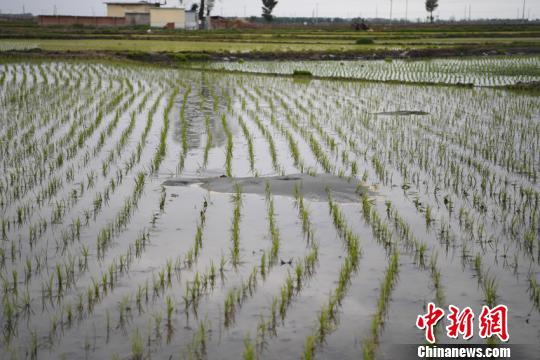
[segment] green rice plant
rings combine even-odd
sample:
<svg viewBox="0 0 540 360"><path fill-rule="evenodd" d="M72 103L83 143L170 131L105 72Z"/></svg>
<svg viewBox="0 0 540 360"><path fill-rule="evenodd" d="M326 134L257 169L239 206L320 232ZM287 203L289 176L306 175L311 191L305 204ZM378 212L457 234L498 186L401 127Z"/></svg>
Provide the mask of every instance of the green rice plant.
<svg viewBox="0 0 540 360"><path fill-rule="evenodd" d="M244 339L244 346L243 359L246 360L256 360L255 349L248 335Z"/></svg>
<svg viewBox="0 0 540 360"><path fill-rule="evenodd" d="M529 273L528 277L529 291L530 296L531 300L538 310L540 307L540 286L535 278L533 273Z"/></svg>
<svg viewBox="0 0 540 360"><path fill-rule="evenodd" d="M235 192L232 197L233 206L234 206L233 212L233 216L231 230L231 239L232 241L231 256L232 265L236 267L240 261L240 222L241 218L242 198L242 190L239 184L235 184Z"/></svg>
<svg viewBox="0 0 540 360"><path fill-rule="evenodd" d="M473 266L479 280L479 282L482 278L482 260L480 254L477 254L475 257Z"/></svg>
<svg viewBox="0 0 540 360"><path fill-rule="evenodd" d="M136 329L132 335L131 340L131 358L135 360L142 360L144 356L144 347L143 340L140 334L138 329Z"/></svg>
<svg viewBox="0 0 540 360"><path fill-rule="evenodd" d="M170 119L169 118L170 113L174 104L174 101L180 89L175 88L169 98L164 112L164 117L162 130L161 130L159 143L151 163L151 169L152 173L156 173L158 171L161 164L166 153L166 145Z"/></svg>
<svg viewBox="0 0 540 360"><path fill-rule="evenodd" d="M484 293L485 299L484 299L486 304L490 307L494 307L496 305L497 297L498 299L497 292L497 287L498 289L497 283L495 277L487 275L483 276L482 283L482 288Z"/></svg>
<svg viewBox="0 0 540 360"><path fill-rule="evenodd" d="M250 169L253 174L254 171L255 158L254 153L253 138L249 131L245 122L242 118L243 117L239 116L238 119L239 124L246 139L248 147L248 156L250 165Z"/></svg>
<svg viewBox="0 0 540 360"><path fill-rule="evenodd" d="M162 316L161 312L157 312L152 315L154 322L154 330L156 340L161 338L161 328Z"/></svg>
<svg viewBox="0 0 540 360"><path fill-rule="evenodd" d="M331 332L331 322L328 308L324 307L319 313L318 320L317 333L318 341L319 343L323 343L327 335L327 334Z"/></svg>
<svg viewBox="0 0 540 360"><path fill-rule="evenodd" d="M305 341L304 346L303 360L312 360L315 358L316 344L316 339L315 335L308 335Z"/></svg>
<svg viewBox="0 0 540 360"><path fill-rule="evenodd" d="M288 301L289 298L287 290L287 285L283 284L280 291L279 307L280 317L283 322L286 316L287 308L289 300Z"/></svg>
<svg viewBox="0 0 540 360"><path fill-rule="evenodd" d="M304 70L294 70L292 75L298 77L312 77L313 75L310 71Z"/></svg>
<svg viewBox="0 0 540 360"><path fill-rule="evenodd" d="M303 272L304 271L303 268L302 264L298 263L297 264L295 268L296 282L296 288L299 292L302 286L302 279L304 275Z"/></svg>
<svg viewBox="0 0 540 360"><path fill-rule="evenodd" d="M431 212L431 207L428 205L425 210L425 217L426 225L429 227L431 224L433 220L432 211Z"/></svg>
<svg viewBox="0 0 540 360"><path fill-rule="evenodd" d="M270 328L273 334L276 334L277 322L277 316L278 298L276 297L275 296L272 300L271 309L270 324Z"/></svg>
<svg viewBox="0 0 540 360"><path fill-rule="evenodd" d="M227 123L227 119L225 114L223 114L221 118L221 120L224 132L226 136L227 141L226 148L226 159L225 163L226 175L228 177L232 177L232 167L233 145L233 137L232 133L229 128Z"/></svg>
<svg viewBox="0 0 540 360"><path fill-rule="evenodd" d="M271 131L265 126L261 120L258 115L253 112L250 112L250 115L253 119L259 130L263 135L267 141L269 148L270 155L272 160L272 164L275 171L279 173L280 171L280 167L278 161L277 152L274 140Z"/></svg>
<svg viewBox="0 0 540 360"><path fill-rule="evenodd" d="M267 264L266 257L266 252L263 252L262 257L261 255L260 272L261 276L263 279L263 281L266 277L266 268Z"/></svg>
<svg viewBox="0 0 540 360"><path fill-rule="evenodd" d="M31 332L31 343L30 358L34 360L38 358L38 352L39 344L36 331L34 330L32 331Z"/></svg>
<svg viewBox="0 0 540 360"><path fill-rule="evenodd" d="M271 193L271 188L269 182L266 182L265 187L265 193L267 205L267 215L269 226L269 231L272 243L272 244L268 260L268 264L274 264L278 259L280 244L280 237L279 230L276 224L275 218L275 214L273 197Z"/></svg>
<svg viewBox="0 0 540 360"><path fill-rule="evenodd" d="M235 308L236 308L235 304L236 300L235 299L236 289L234 288L230 290L229 291L225 297L224 306L224 323L225 327L229 327L234 321Z"/></svg>
<svg viewBox="0 0 540 360"><path fill-rule="evenodd" d="M188 346L187 352L187 358L192 359L202 359L207 357L206 351L207 345L207 337L209 330L210 324L208 320L200 321L198 330L194 333L193 338L191 342Z"/></svg>
<svg viewBox="0 0 540 360"><path fill-rule="evenodd" d="M437 261L438 257L437 253L434 253L431 257L429 267L434 288L435 288L435 297L436 303L441 305L444 304L444 295L442 289L441 282L440 277L441 279L441 273L437 265Z"/></svg>
<svg viewBox="0 0 540 360"><path fill-rule="evenodd" d="M207 116L205 116L205 127L207 139L204 151L203 162L203 168L205 168L208 162L209 151L210 151L213 145L213 135L212 130L210 124L210 118L207 114Z"/></svg>
<svg viewBox="0 0 540 360"><path fill-rule="evenodd" d="M373 359L379 342L379 332L384 323L384 318L387 312L387 306L394 286L397 280L397 275L399 268L399 255L397 251L393 251L381 285L380 293L377 305L377 309L371 324L371 334L363 343L363 354L366 359Z"/></svg>
<svg viewBox="0 0 540 360"><path fill-rule="evenodd" d="M169 296L167 296L166 299L166 307L167 319L167 323L169 327L172 325L172 315L174 311L174 303L173 299Z"/></svg>

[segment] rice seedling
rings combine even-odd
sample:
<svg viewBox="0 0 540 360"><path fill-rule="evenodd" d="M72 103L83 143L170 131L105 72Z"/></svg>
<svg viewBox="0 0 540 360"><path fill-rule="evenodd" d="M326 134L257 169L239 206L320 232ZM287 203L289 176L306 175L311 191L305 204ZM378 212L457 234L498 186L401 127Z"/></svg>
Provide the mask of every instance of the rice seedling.
<svg viewBox="0 0 540 360"><path fill-rule="evenodd" d="M250 111L250 117L252 117L259 130L267 141L269 148L269 152L272 160L272 164L274 169L276 173L280 173L280 165L279 167L277 152L275 143L272 134L257 115L252 111Z"/></svg>
<svg viewBox="0 0 540 360"><path fill-rule="evenodd" d="M232 242L231 255L231 261L233 266L237 266L240 261L240 222L241 218L242 198L242 190L239 184L235 184L235 193L232 197L233 207L234 205L231 232L231 238Z"/></svg>
<svg viewBox="0 0 540 360"><path fill-rule="evenodd" d="M144 353L144 347L143 340L140 334L138 329L136 329L132 335L131 340L131 357L134 359L139 360L143 359Z"/></svg>
<svg viewBox="0 0 540 360"><path fill-rule="evenodd" d="M186 357L201 358L220 356L256 358L277 353L278 330L293 323L305 324L304 312L311 311L313 327L300 344L296 338L290 344L303 346L303 357L310 360L326 343L346 358L350 354L330 335L344 321L355 321L342 306L349 295L365 299L351 284L361 258L359 237L365 223L372 230L366 241L376 240L389 257L370 325L357 324L364 335L363 350L366 359L376 355L383 328L399 266L398 254L429 283L426 295L443 305L447 283L460 282L466 294L475 294L475 276L486 304L496 304L501 298L509 299L518 310L538 308L537 270L540 193L537 189L539 154L537 97L486 88L443 87L318 80L307 84L289 79L89 61L16 61L0 62L0 135L0 163L4 171L0 176L0 274L3 339L9 354L58 357L71 346L70 339L85 337L85 352L115 342L135 358L168 357L171 348L186 350ZM538 68L536 56L517 58L453 59L409 63L399 60L358 63L318 62L310 64L230 62L206 64L210 69L217 66L284 73L303 68L314 75L408 82L427 80L442 83L468 82L495 86L534 78L519 72ZM172 158L169 153L179 148L178 174L205 177L220 171L214 166L221 155L209 150L222 146L225 150L225 171L228 177L254 175L266 157L271 165L271 172L289 176L265 189L267 222L241 223L244 215L256 209L260 179L241 179L247 187L233 189L231 223L207 218L206 205L194 204L201 191L196 185L183 188L181 201L176 200L171 185L163 186L160 171ZM320 191L297 185L291 193L289 180L299 184L305 176L291 177L298 172L308 173L316 183L319 169L353 183L360 197L361 224L352 224L347 207L340 204L343 188L329 184L328 203L320 202ZM230 334L250 323L253 312L261 314L253 325L257 337L244 344L237 336L232 347L208 336L225 325ZM314 232L328 234L330 226L344 249L340 264L329 263L329 239L317 243ZM313 280L327 297L318 309L303 294ZM192 332L191 314L221 319L215 329L205 320ZM332 282L318 281L316 271L319 263L336 274ZM108 333L101 337L80 333L95 323ZM245 146L235 146L232 120L237 121ZM527 273L527 282L517 281L508 294L508 279ZM230 242L219 242L224 227L231 229ZM192 224L177 215L196 211ZM219 275L224 298L214 292ZM301 317L294 308L297 298L304 307ZM305 249L290 240L294 236L304 240ZM281 269L278 257L291 252ZM267 146L267 154L260 158L254 153ZM416 274L400 272L406 282ZM169 345L161 346L163 330ZM176 303L175 294L180 293L182 305ZM435 104L434 98L453 99ZM533 333L522 336L534 343ZM181 340L194 336L191 345ZM401 308L401 298L391 305ZM289 219L293 205L296 219ZM229 263L236 271L228 275ZM221 206L219 190L215 200Z"/></svg>
<svg viewBox="0 0 540 360"><path fill-rule="evenodd" d="M169 296L167 296L166 299L166 306L167 320L167 324L169 328L172 326L172 315L174 311L174 303L173 299Z"/></svg>
<svg viewBox="0 0 540 360"><path fill-rule="evenodd" d="M482 283L481 283L485 298L485 302L489 307L493 307L496 305L498 296L497 295L497 287L498 289L497 283L495 277L494 277L487 274L483 276Z"/></svg>
<svg viewBox="0 0 540 360"><path fill-rule="evenodd" d="M379 299L377 305L377 309L371 324L371 334L363 343L363 354L366 359L373 359L376 351L379 340L379 332L384 323L388 304L392 291L397 279L397 275L399 268L399 255L395 250L391 256L384 278L381 284Z"/></svg>
<svg viewBox="0 0 540 360"><path fill-rule="evenodd" d="M151 168L153 173L157 172L166 153L166 145L170 119L169 120L170 113L174 103L174 100L178 94L179 90L178 88L175 88L170 96L165 109L164 113L164 117L163 126L160 135L160 140L153 159L151 164Z"/></svg>
<svg viewBox="0 0 540 360"><path fill-rule="evenodd" d="M269 198L267 210L268 214L267 214L269 225L269 230L272 243L269 259L270 262L273 263L277 261L279 253L280 243L280 237L279 230L275 224L275 220L274 207L273 198Z"/></svg>
<svg viewBox="0 0 540 360"><path fill-rule="evenodd" d="M213 139L212 130L210 124L210 117L207 115L205 118L205 127L207 139L204 151L203 162L203 167L207 167L208 161L209 153L213 145Z"/></svg>
<svg viewBox="0 0 540 360"><path fill-rule="evenodd" d="M236 297L236 289L232 288L234 289L229 290L225 298L224 305L224 314L225 318L224 323L225 327L227 327L231 325L234 321L234 317L236 306L235 304L236 300L235 295Z"/></svg>
<svg viewBox="0 0 540 360"><path fill-rule="evenodd" d="M243 359L246 360L254 360L256 359L255 350L253 345L248 335L244 339L244 346Z"/></svg>
<svg viewBox="0 0 540 360"><path fill-rule="evenodd" d="M225 114L223 114L221 118L221 122L227 139L226 152L226 159L225 163L226 175L228 177L232 177L232 167L233 145L233 137L232 133L229 128L227 122L227 118Z"/></svg>
<svg viewBox="0 0 540 360"><path fill-rule="evenodd" d="M246 139L248 147L248 153L250 168L251 172L254 173L255 159L254 152L253 139L251 134L250 133L244 120L239 115L238 120L239 124Z"/></svg>

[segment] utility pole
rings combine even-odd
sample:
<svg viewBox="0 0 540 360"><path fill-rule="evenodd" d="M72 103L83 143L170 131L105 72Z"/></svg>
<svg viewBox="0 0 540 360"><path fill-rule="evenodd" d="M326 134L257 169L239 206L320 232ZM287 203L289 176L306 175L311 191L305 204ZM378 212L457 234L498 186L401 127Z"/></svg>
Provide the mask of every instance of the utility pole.
<svg viewBox="0 0 540 360"><path fill-rule="evenodd" d="M390 22L392 22L392 16L393 4L393 0L390 0L390 13L389 18L390 16Z"/></svg>
<svg viewBox="0 0 540 360"><path fill-rule="evenodd" d="M523 6L522 19L525 20L525 10L526 0L523 0Z"/></svg>
<svg viewBox="0 0 540 360"><path fill-rule="evenodd" d="M57 7L55 4L53 10L55 17L57 14Z"/></svg>
<svg viewBox="0 0 540 360"><path fill-rule="evenodd" d="M405 15L405 19L407 22L408 18L408 0L406 0L406 4Z"/></svg>
<svg viewBox="0 0 540 360"><path fill-rule="evenodd" d="M469 21L471 21L471 4L469 4Z"/></svg>

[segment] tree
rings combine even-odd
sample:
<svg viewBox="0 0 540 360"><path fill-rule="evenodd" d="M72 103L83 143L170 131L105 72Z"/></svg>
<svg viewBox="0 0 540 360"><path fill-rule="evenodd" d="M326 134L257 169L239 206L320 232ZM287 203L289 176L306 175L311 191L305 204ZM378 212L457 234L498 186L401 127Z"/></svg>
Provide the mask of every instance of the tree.
<svg viewBox="0 0 540 360"><path fill-rule="evenodd" d="M200 6L198 6L198 17L200 21L200 28L203 29L205 28L206 17L209 17L212 10L215 4L215 0L201 0L200 2Z"/></svg>
<svg viewBox="0 0 540 360"><path fill-rule="evenodd" d="M270 21L274 20L273 19L272 11L277 4L279 2L275 0L262 0L263 4L262 11L263 11L262 16L265 20Z"/></svg>
<svg viewBox="0 0 540 360"><path fill-rule="evenodd" d="M434 20L433 13L437 8L439 6L438 1L439 0L426 0L425 5L426 9L430 14L428 18L429 18L431 23L433 23Z"/></svg>
<svg viewBox="0 0 540 360"><path fill-rule="evenodd" d="M198 17L202 25L204 22L205 18L204 14L205 10L205 0L201 0L200 4L199 9Z"/></svg>

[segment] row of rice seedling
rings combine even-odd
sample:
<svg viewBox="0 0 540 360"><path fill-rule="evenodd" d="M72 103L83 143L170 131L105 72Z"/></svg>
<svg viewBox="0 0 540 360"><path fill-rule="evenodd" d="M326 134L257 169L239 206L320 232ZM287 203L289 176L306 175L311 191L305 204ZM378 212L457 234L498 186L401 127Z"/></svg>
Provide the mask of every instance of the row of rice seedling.
<svg viewBox="0 0 540 360"><path fill-rule="evenodd" d="M4 215L0 216L0 281L3 300L1 319L4 330L2 342L8 356L26 355L60 357L76 348L90 357L167 357L181 349L186 357L209 358L221 353L254 358L281 354L281 337L290 336L290 345L307 358L330 351L345 355L352 351L370 358L378 356L377 348L406 326L387 317L389 309L416 308L402 302L407 293L401 284L419 276L425 281L406 284L421 293L417 308L421 314L423 301L435 301L438 306L464 299L471 304L513 303L512 322L537 319L538 193L535 173L539 165L535 97L498 90L318 81L300 82L285 78L196 72L116 64L46 63L9 65L2 86L9 91L1 94L0 134L10 134L10 140L0 143L4 173L0 185ZM177 172L189 177L220 174L224 168L228 175L305 172L316 177L316 172L328 172L359 186L361 216L372 232L361 239L364 245L378 246L389 258L375 297L371 323L352 324L346 313L352 307L343 301L352 293L367 296L355 291L363 286L364 276L354 277L360 254L348 205L341 205L330 195L328 202L309 201L303 199L312 190L296 187L293 194L298 216L296 223L280 215L286 201L272 194L268 185L264 196L236 190L231 197L209 194L194 185L177 190L160 185L170 175L158 170L180 161ZM334 263L339 251L320 246L314 232L329 230L343 241L345 257ZM358 346L335 348L336 336L352 326L360 332L349 335ZM232 201L231 224L216 216L230 197ZM535 338L525 322L512 330L527 342ZM307 248L299 250L290 241L295 225ZM46 103L58 107L38 116L26 114ZM513 69L507 64L488 77L512 76ZM314 283L331 297L312 301ZM268 222L251 221L258 202ZM479 78L482 61L461 71ZM462 79L451 70L441 67L441 79ZM287 262L278 261L290 249L300 255ZM337 283L325 282L326 270L336 271ZM458 283L464 287L462 299L453 293ZM25 179L32 171L32 164L38 164L33 180ZM18 113L19 126L8 119ZM396 287L398 271L405 280ZM41 194L39 204L32 201L35 193ZM113 89L115 96L107 98L107 88ZM231 238L219 238L229 228ZM322 260L325 272L315 271ZM389 78L401 76L386 69ZM192 224L184 216L193 212ZM17 83L21 91L10 89Z"/></svg>
<svg viewBox="0 0 540 360"><path fill-rule="evenodd" d="M58 191L63 187L63 181L53 177L51 181L37 194L39 208L46 202L51 199L51 197L55 196ZM99 142L97 146L93 151L95 157L99 152L98 147L100 147ZM119 118L120 114L118 111L111 125ZM66 176L68 182L75 177ZM103 139L106 137L102 134L99 139ZM69 168L67 176L71 170L73 168ZM31 211L28 215L28 218L32 213ZM34 206L32 209L33 210L37 209ZM56 179L56 183L54 182Z"/></svg>
<svg viewBox="0 0 540 360"><path fill-rule="evenodd" d="M438 280L440 275L438 271L437 272L433 266L432 267L432 274L434 283L436 284L440 281ZM426 217L426 223L430 223L432 222L432 218L430 214L430 210L429 206L427 206L425 211ZM441 296L440 294L436 295L440 298ZM422 249L422 247L419 248Z"/></svg>
<svg viewBox="0 0 540 360"><path fill-rule="evenodd" d="M359 238L351 229L347 223L339 206L334 202L331 192L328 190L328 205L335 229L347 248L347 254L341 265L336 288L330 293L329 300L323 306L318 315L317 324L312 333L305 338L303 359L314 359L317 348L324 345L326 337L338 326L339 320L338 313L342 302L345 296L352 277L357 270L360 258L361 251Z"/></svg>
<svg viewBox="0 0 540 360"><path fill-rule="evenodd" d="M427 214L429 214L429 211L427 211ZM428 207L428 209L429 209L429 208Z"/></svg>
<svg viewBox="0 0 540 360"><path fill-rule="evenodd" d="M235 192L231 199L234 205L232 221L231 230L231 239L232 245L230 251L231 262L235 267L239 265L240 261L240 222L241 218L242 198L242 190L239 184L235 184Z"/></svg>
<svg viewBox="0 0 540 360"><path fill-rule="evenodd" d="M314 239L308 212L305 206L301 192L297 191L296 196L300 205L299 216L302 216L308 244L310 244L312 250L306 255L304 259L296 264L293 277L289 274L285 280L281 293L273 301L271 316L267 319L261 316L257 326L257 345L251 350L261 353L264 349L267 337L277 336L276 329L279 325L278 316L286 316L286 310L290 303L292 297L295 293L291 290L295 288L300 291L303 281L307 280L313 273L318 256L318 249ZM235 327L234 319L245 303L254 296L257 290L258 284L265 282L270 273L277 263L271 260L272 252L276 250L275 237L273 243L260 257L260 266L256 265L252 267L248 277L239 284L232 287L225 293L223 314L224 312L224 327ZM267 185L266 197L268 210L269 232L274 234L278 231L274 222L273 207L273 200L270 189ZM209 325L205 321L194 334L201 334ZM190 344L187 353L191 356L198 351Z"/></svg>
<svg viewBox="0 0 540 360"><path fill-rule="evenodd" d="M77 90L83 90L79 87L67 89L73 91L67 91L64 89L43 89L43 91L34 91L33 98L25 98L24 100L29 104L37 103L37 97L42 96L44 91L51 102L51 110L40 114L39 118L35 120L35 115L31 116L28 113L24 118L20 118L15 124L10 124L3 133L5 137L1 148L4 163L9 159L15 158L20 160L24 160L23 153L33 154L38 149L32 141L43 132L45 139L49 139L53 136L55 132L62 128L59 126L69 119L69 116L57 122L51 120L59 118L62 113L64 104L73 106L78 105L79 99L75 94ZM17 116L21 117L26 112L19 112L10 106L13 102L8 102L3 99L4 116ZM15 151L13 155L10 151L17 150L9 147L15 139L15 135L19 132L23 133L21 141L25 146L21 147L20 151ZM11 92L9 87L4 94L8 95ZM51 123L47 130L42 130Z"/></svg>
<svg viewBox="0 0 540 360"><path fill-rule="evenodd" d="M70 270L66 272L66 276L62 276L62 272L61 271L57 271L58 279L61 279L66 278L67 280L67 276L68 274L70 278L72 278L73 270ZM63 290L66 286L69 286L69 283L63 281L58 283L58 288ZM120 263L120 267L123 268L125 262L124 262L121 257ZM79 224L75 229L79 228L80 229L80 221L75 224ZM88 250L85 250L86 254L88 254ZM70 269L74 267L71 265L69 268ZM61 268L57 266L56 269L61 269ZM80 230L76 230L77 234ZM72 260L69 264L73 264ZM85 255L86 257L89 255ZM67 267L66 270L67 271Z"/></svg>
<svg viewBox="0 0 540 360"><path fill-rule="evenodd" d="M184 93L183 100L180 111L180 120L182 129L181 133L182 153L181 151L178 167L180 173L183 169L188 150L187 136L188 128L189 124L186 117L186 109L188 98L191 92L191 87L188 87Z"/></svg>
<svg viewBox="0 0 540 360"><path fill-rule="evenodd" d="M225 168L225 172L228 177L232 177L232 168L233 146L233 135L228 125L227 121L227 117L224 113L221 118L221 122L226 136L226 153Z"/></svg>
<svg viewBox="0 0 540 360"><path fill-rule="evenodd" d="M79 143L68 150L64 161L64 155L60 154L56 157L50 159L52 164L47 166L47 162L48 156L43 157L43 162L41 166L41 171L39 171L40 177L36 178L29 178L30 182L23 180L24 182L19 185L25 189L25 192L18 191L18 196L19 198L27 193L37 182L41 183L46 176L64 165L68 160L72 159L79 149L81 148L85 141L93 132L100 123L103 118L102 114L98 114L97 120L94 126L90 126L90 130L85 129L84 134L78 138ZM59 146L63 147L68 145L61 140ZM72 140L74 137L66 137L62 138ZM59 147L53 145L52 150ZM19 181L14 179L11 181Z"/></svg>
<svg viewBox="0 0 540 360"><path fill-rule="evenodd" d="M427 207L426 208L426 212L425 210L426 216L426 222L430 223L428 222L432 221L429 219L431 218L429 206Z"/></svg>
<svg viewBox="0 0 540 360"><path fill-rule="evenodd" d="M25 170L18 167L14 168L19 172L10 172L10 181L16 191L11 195L16 199L20 198L24 193L23 192L28 186L32 186L38 182L41 183L44 179L46 174L45 170L46 160L50 160L54 159L58 164L58 157L48 155L52 153L61 145L62 141L61 139L58 145L50 144L51 143L41 145L43 148L39 146L33 146L29 147L24 152L15 152L14 156L10 158L9 156L3 157L5 160L4 166L11 164L20 163L24 164L25 159L34 155L38 156L38 163L41 163L39 168L40 170L37 174L41 173L43 175L31 177L31 178L27 180L18 178L18 174L21 174ZM50 139L51 133L46 133L46 139L47 143ZM86 105L81 105L78 109L82 109ZM54 124L60 126L59 121ZM42 152L37 152L39 148ZM77 120L73 123L79 123ZM25 183L20 184L23 180ZM65 117L65 119L69 119L69 117ZM10 145L7 142L6 145Z"/></svg>
<svg viewBox="0 0 540 360"><path fill-rule="evenodd" d="M428 211L426 211L427 217L426 215L427 220L430 216L428 216L429 214L429 206L427 209Z"/></svg>
<svg viewBox="0 0 540 360"><path fill-rule="evenodd" d="M485 86L499 86L524 82L538 81L539 77L537 70L540 59L536 56L525 56L521 57L502 57L490 58L419 60L415 61L401 60L385 61L381 60L361 61L298 61L275 62L269 61L245 62L217 62L204 66L211 69L264 74L291 74L295 71L305 71L319 77L354 79L377 81L387 81L421 83L470 84Z"/></svg>
<svg viewBox="0 0 540 360"><path fill-rule="evenodd" d="M40 219L39 231L39 235L38 235L37 235L36 230L32 230L32 229L36 229L36 227L30 227L30 246L32 246L32 242L35 242L37 236L40 236L42 233L43 235L43 229L46 228L47 224L46 221L44 224L42 219L41 221ZM80 222L79 220L75 223L79 224L78 228L80 229ZM80 231L76 231L77 234Z"/></svg>
<svg viewBox="0 0 540 360"><path fill-rule="evenodd" d="M174 103L174 101L179 92L179 88L175 88L170 96L165 109L164 114L164 120L162 129L160 135L159 145L152 161L151 167L151 171L154 173L158 171L161 164L166 153L167 141L167 137L169 128L170 118L170 113Z"/></svg>
<svg viewBox="0 0 540 360"><path fill-rule="evenodd" d="M315 239L309 212L307 208L300 188L295 189L295 203L298 208L298 216L302 223L302 230L305 236L306 244L309 250L303 258L297 260L294 264L290 264L294 270L291 274L290 270L282 284L278 295L272 298L270 310L268 315L261 314L257 323L256 330L255 344L253 344L247 335L244 342L244 356L261 356L265 351L268 340L278 336L277 328L283 325L289 308L295 298L300 297L302 289L315 273L319 255L319 246ZM242 306L247 299L253 295L257 285L257 275L261 277L260 281L265 281L270 272L276 264L277 258L276 252L279 248L278 230L274 224L273 203L270 186L266 185L266 198L268 213L269 230L272 241L271 248L263 252L259 268L254 267L247 281L240 286L229 291L225 301L225 315L230 310L229 319L225 326L232 326L231 320L238 308Z"/></svg>
<svg viewBox="0 0 540 360"><path fill-rule="evenodd" d="M61 201L62 206L59 210L59 214L56 210L53 214L57 220L50 222L54 226L68 209L76 204L85 192L85 189L81 184L80 191L74 190L70 193L66 199ZM97 193L97 197L94 198L94 218L96 215L96 211L100 210L103 201L108 201L110 194L114 192L121 181L123 177L116 174L116 177L112 179L109 185L103 193L99 192ZM61 248L64 252L66 248L67 242L71 237L71 242L80 237L81 219L79 218L75 218L74 223L78 224L78 230L74 231L69 226L67 230L62 230L62 239L64 243L61 247L57 247L57 249ZM35 225L30 225L30 247L34 244L38 237L42 236L45 232L40 230L38 235L35 230L32 235L32 229L36 229L38 223L40 229L46 228L47 222L42 219ZM94 180L93 181L93 174L89 180L88 187L90 187ZM88 226L88 218L87 216L85 225Z"/></svg>

